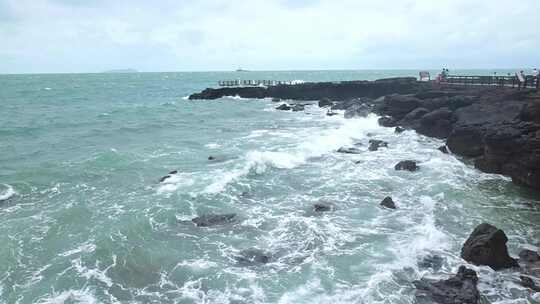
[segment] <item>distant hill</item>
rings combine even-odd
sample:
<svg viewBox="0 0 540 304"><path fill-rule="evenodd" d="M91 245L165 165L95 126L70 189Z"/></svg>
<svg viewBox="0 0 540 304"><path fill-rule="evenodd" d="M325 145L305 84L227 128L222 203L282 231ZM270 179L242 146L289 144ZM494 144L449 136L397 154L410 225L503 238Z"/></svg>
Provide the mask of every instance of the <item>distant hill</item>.
<svg viewBox="0 0 540 304"><path fill-rule="evenodd" d="M134 69L114 69L116 70L111 70L105 71L102 73L138 73L138 71Z"/></svg>

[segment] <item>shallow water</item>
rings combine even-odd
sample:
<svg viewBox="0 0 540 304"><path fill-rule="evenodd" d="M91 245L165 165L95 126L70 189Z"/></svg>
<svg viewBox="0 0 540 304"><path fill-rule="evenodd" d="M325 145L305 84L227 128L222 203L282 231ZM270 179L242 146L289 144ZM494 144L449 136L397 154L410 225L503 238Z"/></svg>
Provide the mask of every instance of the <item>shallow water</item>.
<svg viewBox="0 0 540 304"><path fill-rule="evenodd" d="M376 116L346 120L340 117L327 117L315 106L308 106L306 112L283 112L274 110L276 104L270 101L228 98L212 101L189 101L182 97L229 78L328 80L365 79L407 75L416 76L416 71L316 71L308 72L92 74L64 75L0 75L0 218L0 302L11 303L414 303L413 280L426 276L437 278L446 277L464 263L459 256L461 245L476 225L486 221L504 230L508 236L510 253L516 255L522 247L539 250L540 196L511 184L508 178L481 173L455 156L442 154L436 149L442 141L421 136L410 130L398 135L391 129L378 126ZM470 266L479 272L481 291L490 303L534 303L540 296L519 287L517 273ZM208 229L185 223L203 213L232 213L239 214L236 222ZM270 264L243 267L234 260L236 252L253 247L272 253ZM432 253L445 258L441 270L418 268L418 259ZM394 164L404 159L419 160L421 169L414 173L393 170ZM369 138L389 141L389 149L367 152ZM360 141L362 154L354 155L334 153L340 146L351 146ZM323 201L335 205L335 211L319 214L312 211L312 204ZM390 194L399 208L394 211L379 208L379 201ZM172 170L180 172L161 184L158 180ZM473 71L488 74L492 71Z"/></svg>

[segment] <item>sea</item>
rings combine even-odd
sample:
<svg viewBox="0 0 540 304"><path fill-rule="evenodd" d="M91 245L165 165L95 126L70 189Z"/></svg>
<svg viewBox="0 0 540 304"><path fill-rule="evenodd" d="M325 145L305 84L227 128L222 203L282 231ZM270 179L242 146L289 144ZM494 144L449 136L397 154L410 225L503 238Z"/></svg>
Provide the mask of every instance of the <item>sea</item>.
<svg viewBox="0 0 540 304"><path fill-rule="evenodd" d="M520 286L518 272L471 265L460 258L461 246L475 227L484 221L506 231L510 255L516 256L521 249L540 249L540 194L512 184L508 177L479 172L468 159L436 150L444 141L423 136L409 130L397 135L392 128L379 127L376 115L345 120L342 115L326 116L326 111L310 104L301 112L277 111L278 101L247 99L231 96L215 100L188 100L187 96L225 80L245 79L322 81L367 80L400 76L418 76L418 70L363 70L345 71L127 73L0 75L0 303L404 303L416 303L413 281L421 278L446 279L464 265L477 271L485 303L539 303L540 295ZM237 214L232 222L210 227L197 227L190 220L204 214ZM267 253L268 263L240 263L237 256L250 248ZM417 160L421 169L416 172L394 171L394 164L405 159ZM515 70L450 70L451 74L507 75ZM369 139L387 140L389 147L368 152ZM388 195L396 202L397 210L383 209L379 204ZM335 153L342 146L360 148L361 154ZM329 212L314 212L317 202L333 206ZM160 183L160 179L174 170L178 171Z"/></svg>

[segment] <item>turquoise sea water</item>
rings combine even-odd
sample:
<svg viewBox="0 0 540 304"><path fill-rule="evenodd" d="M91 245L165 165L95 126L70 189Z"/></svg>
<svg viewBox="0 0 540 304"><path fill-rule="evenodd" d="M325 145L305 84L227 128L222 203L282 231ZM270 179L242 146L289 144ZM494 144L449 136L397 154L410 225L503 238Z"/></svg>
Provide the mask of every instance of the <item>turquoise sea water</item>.
<svg viewBox="0 0 540 304"><path fill-rule="evenodd" d="M184 97L229 78L322 81L369 79L398 76L417 76L417 71L386 71L246 72L25 75L0 75L0 245L0 303L414 303L412 280L424 277L445 278L465 262L458 257L462 243L477 224L486 221L506 231L513 256L522 248L537 249L540 244L540 196L511 184L508 178L478 172L469 164L435 149L444 142L408 131L395 135L392 129L377 126L377 116L346 120L339 116L329 117L315 106L308 106L305 112L283 112L274 110L276 102L231 97L213 101L189 101ZM518 273L507 271L495 272L485 267L470 266L479 272L481 291L491 303L536 303L540 297L518 286ZM236 222L212 228L196 227L186 222L204 213L237 213ZM233 256L247 248L257 248L273 254L269 264L251 266L239 265ZM418 259L433 253L445 258L440 270L418 268ZM403 158L420 160L421 170L415 173L397 172L392 167ZM337 148L360 142L365 153L357 155L337 154ZM367 142L370 138L388 140L390 148L368 153ZM336 210L319 215L312 211L312 204L323 201L333 204ZM390 194L399 206L394 212L380 208L378 202ZM160 184L159 178L176 169L180 173ZM460 73L492 74L486 71L456 71Z"/></svg>

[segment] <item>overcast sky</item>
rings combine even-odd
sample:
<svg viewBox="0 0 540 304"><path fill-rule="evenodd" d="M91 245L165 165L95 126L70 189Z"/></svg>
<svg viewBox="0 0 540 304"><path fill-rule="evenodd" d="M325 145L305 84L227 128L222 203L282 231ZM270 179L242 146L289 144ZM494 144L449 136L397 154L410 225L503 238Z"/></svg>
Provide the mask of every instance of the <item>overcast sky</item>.
<svg viewBox="0 0 540 304"><path fill-rule="evenodd" d="M409 68L438 68L444 65L453 68L486 68L531 67L540 65L540 0L522 0L517 2L505 0L304 0L165 0L161 1L131 0L0 0L0 73L63 72L99 72L105 70L131 68L143 71L183 71L232 70L238 67L261 70Z"/></svg>

